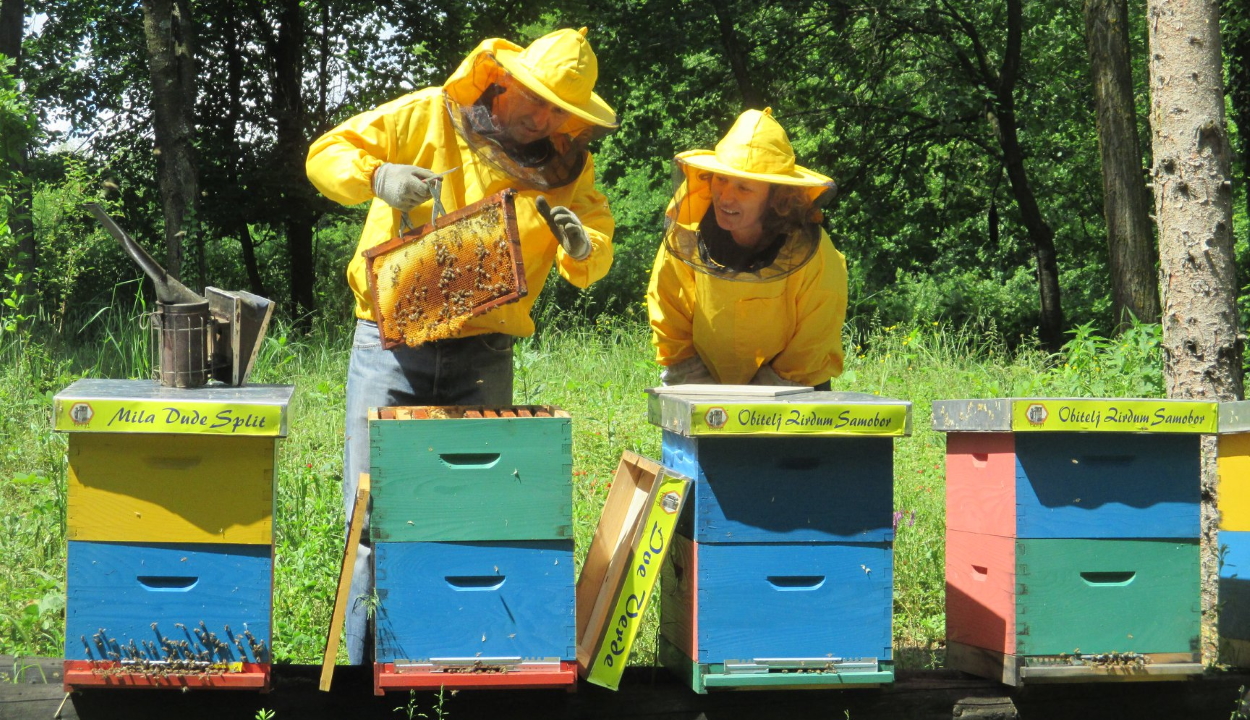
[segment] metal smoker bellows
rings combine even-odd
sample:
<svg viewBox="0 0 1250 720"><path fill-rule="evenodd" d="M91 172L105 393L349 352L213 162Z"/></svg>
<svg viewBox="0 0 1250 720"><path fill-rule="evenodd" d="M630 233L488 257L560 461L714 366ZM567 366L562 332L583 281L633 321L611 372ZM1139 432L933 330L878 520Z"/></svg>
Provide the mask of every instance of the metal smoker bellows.
<svg viewBox="0 0 1250 720"><path fill-rule="evenodd" d="M521 256L515 208L515 191L507 190L435 219L431 223L365 251L368 287L376 312L383 345L387 349L406 344L410 346L451 337L471 318L527 295L527 285Z"/></svg>
<svg viewBox="0 0 1250 720"><path fill-rule="evenodd" d="M111 219L98 204L90 203L85 206L122 246L154 283L157 297L156 309L151 315L154 351L153 375L163 386L183 388L199 387L214 379L233 386L240 386L246 383L272 313L273 305L269 300L243 291L226 291L211 287L205 287L206 298L196 294L167 273L143 248Z"/></svg>

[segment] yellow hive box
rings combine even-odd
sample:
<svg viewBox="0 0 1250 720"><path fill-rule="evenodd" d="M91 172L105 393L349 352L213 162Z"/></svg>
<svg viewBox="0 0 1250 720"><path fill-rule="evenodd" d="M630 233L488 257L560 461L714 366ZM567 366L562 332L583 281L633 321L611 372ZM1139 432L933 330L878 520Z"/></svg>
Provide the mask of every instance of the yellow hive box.
<svg viewBox="0 0 1250 720"><path fill-rule="evenodd" d="M67 534L70 540L179 543L271 544L273 540L273 480L276 457L275 438L202 435L165 435L105 433L74 433L69 436L68 460Z"/></svg>

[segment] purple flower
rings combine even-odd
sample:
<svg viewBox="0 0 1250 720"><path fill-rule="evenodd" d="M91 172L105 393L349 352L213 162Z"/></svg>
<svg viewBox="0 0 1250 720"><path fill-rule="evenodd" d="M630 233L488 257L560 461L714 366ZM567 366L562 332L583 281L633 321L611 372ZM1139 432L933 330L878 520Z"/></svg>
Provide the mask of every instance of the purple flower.
<svg viewBox="0 0 1250 720"><path fill-rule="evenodd" d="M898 525L904 516L904 511L900 510L893 513L893 529L897 530Z"/></svg>

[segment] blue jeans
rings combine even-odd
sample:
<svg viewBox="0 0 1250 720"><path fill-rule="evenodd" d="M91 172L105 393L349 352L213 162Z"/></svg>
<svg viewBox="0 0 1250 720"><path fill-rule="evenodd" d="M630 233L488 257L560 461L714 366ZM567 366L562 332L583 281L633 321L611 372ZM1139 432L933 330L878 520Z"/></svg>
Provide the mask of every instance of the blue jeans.
<svg viewBox="0 0 1250 720"><path fill-rule="evenodd" d="M402 346L391 350L383 350L377 325L370 321L358 320L350 360L346 393L346 423L344 457L343 493L347 519L352 515L359 474L370 472L368 414L369 408L410 405L475 405L506 406L512 404L513 367L512 358L513 336L490 334L432 342L413 347ZM367 620L367 598L372 595L374 582L367 512L353 572L344 639L351 664L361 664L371 657L371 634Z"/></svg>

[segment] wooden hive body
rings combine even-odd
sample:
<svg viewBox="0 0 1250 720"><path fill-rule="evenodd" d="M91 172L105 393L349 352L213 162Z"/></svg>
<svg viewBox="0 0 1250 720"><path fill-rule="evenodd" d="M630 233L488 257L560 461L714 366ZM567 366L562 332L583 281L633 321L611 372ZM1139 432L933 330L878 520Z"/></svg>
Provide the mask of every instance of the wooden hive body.
<svg viewBox="0 0 1250 720"><path fill-rule="evenodd" d="M661 585L661 660L702 693L715 688L864 687L893 681L891 638L893 573L892 541L893 435L905 434L909 405L895 401L811 391L761 400L734 396L734 388L724 388L724 396L662 397L652 420L664 428L662 442L664 465L693 478L693 496L680 517ZM884 434L812 432L812 427L831 428L848 408L874 420L895 410L888 403L899 406ZM715 425L730 426L733 418L780 418L767 433L717 434ZM799 433L785 433L785 418L816 418Z"/></svg>
<svg viewBox="0 0 1250 720"><path fill-rule="evenodd" d="M576 681L576 628L572 531L571 421L567 412L547 406L488 407L379 407L370 416L373 557L378 603L375 626L375 693L420 688L521 687L565 687Z"/></svg>
<svg viewBox="0 0 1250 720"><path fill-rule="evenodd" d="M1048 681L1182 678L1201 670L1198 642L1200 619L1198 549L1200 500L1198 431L1124 432L1095 427L1107 408L1116 408L1109 417L1124 416L1124 406L1136 408L1129 414L1150 421L1162 415L1193 419L1195 410L1205 429L1213 408L1192 404L1179 409L1169 401L1041 400L945 401L934 403L935 427L946 432L947 528L946 539L947 631L950 666L1015 684ZM1084 427L1039 429L1021 421L1023 407L1032 407L1034 426L1068 417L1086 423Z"/></svg>
<svg viewBox="0 0 1250 720"><path fill-rule="evenodd" d="M162 388L150 382L83 380L58 394L55 405L56 428L70 433L67 508L68 553L65 687L268 688L271 657L274 492L277 438L286 434L286 410L293 388L284 386L206 387L191 390Z"/></svg>

